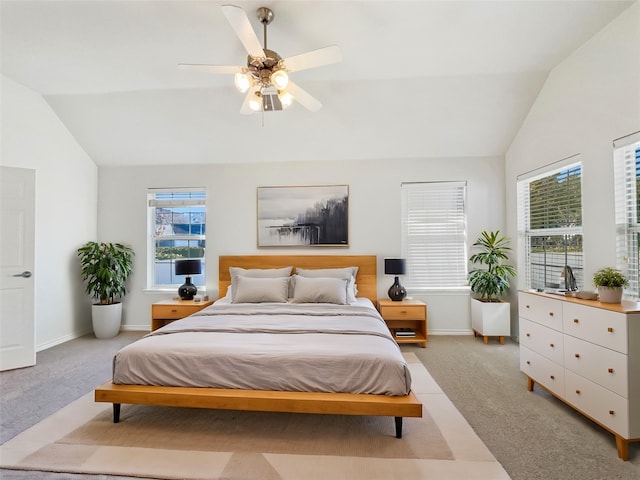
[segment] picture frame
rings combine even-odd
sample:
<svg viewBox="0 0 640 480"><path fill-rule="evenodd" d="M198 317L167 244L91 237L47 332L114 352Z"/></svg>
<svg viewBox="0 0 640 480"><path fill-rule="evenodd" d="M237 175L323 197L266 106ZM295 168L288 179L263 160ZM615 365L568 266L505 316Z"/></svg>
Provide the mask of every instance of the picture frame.
<svg viewBox="0 0 640 480"><path fill-rule="evenodd" d="M258 247L345 247L349 245L349 185L319 185L315 186L273 186L257 187L257 237Z"/></svg>

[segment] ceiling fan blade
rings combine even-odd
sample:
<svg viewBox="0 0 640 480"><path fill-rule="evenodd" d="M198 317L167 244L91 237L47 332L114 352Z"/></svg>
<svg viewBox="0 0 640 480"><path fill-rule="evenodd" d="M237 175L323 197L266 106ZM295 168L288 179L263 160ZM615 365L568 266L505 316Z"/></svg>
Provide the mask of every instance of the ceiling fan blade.
<svg viewBox="0 0 640 480"><path fill-rule="evenodd" d="M293 72L302 70L340 62L342 61L342 55L338 46L334 45L286 58L284 60L287 70Z"/></svg>
<svg viewBox="0 0 640 480"><path fill-rule="evenodd" d="M322 105L319 101L293 82L289 81L287 86L287 90L294 98L297 101L301 104L306 108L312 112L316 112L321 109Z"/></svg>
<svg viewBox="0 0 640 480"><path fill-rule="evenodd" d="M222 8L223 13L229 22L238 37L249 54L254 57L264 57L265 55L263 49L257 36L251 25L247 16L242 8L234 5L223 5Z"/></svg>
<svg viewBox="0 0 640 480"><path fill-rule="evenodd" d="M248 90L246 94L240 110L240 113L244 115L250 115L256 112L250 108L249 103L252 97L260 88L259 86L255 85Z"/></svg>
<svg viewBox="0 0 640 480"><path fill-rule="evenodd" d="M179 69L212 73L227 74L234 74L242 71L244 67L238 66L225 66L202 64L178 64Z"/></svg>

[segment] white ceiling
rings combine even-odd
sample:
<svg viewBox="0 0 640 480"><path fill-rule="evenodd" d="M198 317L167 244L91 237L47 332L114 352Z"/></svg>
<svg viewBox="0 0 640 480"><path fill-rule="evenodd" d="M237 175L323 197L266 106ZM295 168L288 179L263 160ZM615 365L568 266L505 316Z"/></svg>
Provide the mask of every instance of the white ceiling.
<svg viewBox="0 0 640 480"><path fill-rule="evenodd" d="M477 156L503 155L528 112L551 69L634 2L613 0L389 1L127 1L111 0L39 1L1 0L1 73L42 94L80 144L98 165L200 164L238 162ZM177 63L244 64L247 54L219 8L229 2L244 8L262 40L262 31L254 10L268 5L276 15L268 30L268 47L287 57L336 43L342 49L343 63L292 73L292 79L324 104L320 111L312 114L297 103L285 111L245 116L238 114L244 96L234 89L232 76L178 70Z"/></svg>

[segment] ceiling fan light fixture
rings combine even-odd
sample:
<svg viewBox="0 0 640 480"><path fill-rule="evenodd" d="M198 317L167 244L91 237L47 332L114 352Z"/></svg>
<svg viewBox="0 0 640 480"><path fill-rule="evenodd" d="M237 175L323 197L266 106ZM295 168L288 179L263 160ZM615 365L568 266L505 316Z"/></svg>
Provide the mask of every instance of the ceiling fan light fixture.
<svg viewBox="0 0 640 480"><path fill-rule="evenodd" d="M246 93L253 84L253 78L249 73L245 72L237 72L234 77L234 82L238 90L242 93Z"/></svg>
<svg viewBox="0 0 640 480"><path fill-rule="evenodd" d="M293 103L294 97L290 93L285 90L278 90L278 97L283 107L284 108L285 108L289 106Z"/></svg>
<svg viewBox="0 0 640 480"><path fill-rule="evenodd" d="M283 70L275 70L271 75L270 80L273 85L279 90L285 89L288 84L289 79L288 78L288 74Z"/></svg>
<svg viewBox="0 0 640 480"><path fill-rule="evenodd" d="M249 107L252 111L257 112L262 110L263 108L263 101L261 93L258 91L256 91L249 101Z"/></svg>

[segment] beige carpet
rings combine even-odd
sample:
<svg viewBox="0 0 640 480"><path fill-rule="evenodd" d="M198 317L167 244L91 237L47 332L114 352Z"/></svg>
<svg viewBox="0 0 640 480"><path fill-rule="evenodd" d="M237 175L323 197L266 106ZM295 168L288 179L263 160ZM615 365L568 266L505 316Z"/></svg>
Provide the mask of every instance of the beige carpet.
<svg viewBox="0 0 640 480"><path fill-rule="evenodd" d="M166 479L198 479L323 480L328 478L349 480L402 479L509 479L508 475L487 449L413 354L409 352L406 356L411 368L414 391L424 404L424 414L422 419L405 418L402 439L395 439L394 420L389 417L373 417L244 412L123 405L121 422L113 425L110 405L93 403L93 393L84 396L0 447L1 468L58 472L136 476Z"/></svg>

